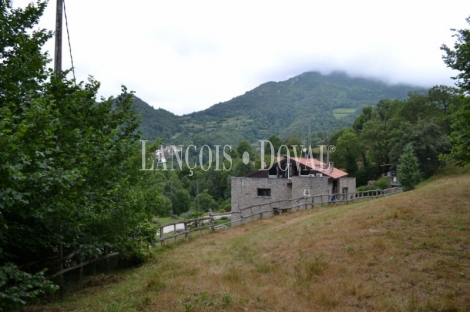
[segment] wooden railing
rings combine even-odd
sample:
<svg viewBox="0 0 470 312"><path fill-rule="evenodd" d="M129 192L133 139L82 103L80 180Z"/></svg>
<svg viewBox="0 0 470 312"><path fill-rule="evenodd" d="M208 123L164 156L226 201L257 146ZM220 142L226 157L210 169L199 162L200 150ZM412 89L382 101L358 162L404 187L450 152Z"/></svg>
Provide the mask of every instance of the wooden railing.
<svg viewBox="0 0 470 312"><path fill-rule="evenodd" d="M261 204L257 204L241 208L239 212L232 212L232 224L238 225L275 214L281 214L287 211L294 211L303 210L325 205L340 204L373 199L387 196L402 193L403 189L399 187L394 187L394 188L363 191L352 193L342 193L318 195L307 197L303 197L295 199L281 200Z"/></svg>
<svg viewBox="0 0 470 312"><path fill-rule="evenodd" d="M190 233L207 229L213 232L217 229L228 225L232 226L247 223L259 219L288 211L294 211L303 210L325 205L341 204L373 199L387 196L403 192L403 188L390 188L383 190L375 190L363 191L352 193L340 193L328 195L319 195L294 199L276 201L244 207L237 212L232 212L230 221L215 225L216 219L216 215L211 214L204 217L173 222L161 225L157 231L157 235L162 246L168 240L172 240L176 243L179 236L184 236L187 242ZM166 236L163 229L172 225L175 229ZM176 228L178 224L183 224L184 228L180 229Z"/></svg>
<svg viewBox="0 0 470 312"><path fill-rule="evenodd" d="M157 231L161 245L163 245L166 240L170 239L174 239L176 244L178 236L184 235L187 242L189 233L206 229L211 229L213 232L215 229L215 218L213 214L203 217L193 219L189 219L181 221L178 221L161 225ZM174 228L173 235L169 235L165 236L164 232L164 228L168 227L173 226ZM177 229L177 224L183 224L185 229ZM206 221L208 221L209 225L205 225Z"/></svg>
<svg viewBox="0 0 470 312"><path fill-rule="evenodd" d="M102 247L103 254L99 257L94 258L89 256L88 259L83 255L83 251L79 249L72 252L67 255L63 255L63 244L57 244L57 255L49 257L43 260L33 261L19 266L19 269L28 271L32 269L32 271L39 268L47 268L52 269L53 273L45 277L50 280L56 279L56 283L60 286L63 286L63 275L68 272L79 269L78 279L81 280L83 277L83 268L88 265L95 264L100 261L106 260L106 264L109 270L109 259L112 257L119 256L121 252L109 252L108 247Z"/></svg>

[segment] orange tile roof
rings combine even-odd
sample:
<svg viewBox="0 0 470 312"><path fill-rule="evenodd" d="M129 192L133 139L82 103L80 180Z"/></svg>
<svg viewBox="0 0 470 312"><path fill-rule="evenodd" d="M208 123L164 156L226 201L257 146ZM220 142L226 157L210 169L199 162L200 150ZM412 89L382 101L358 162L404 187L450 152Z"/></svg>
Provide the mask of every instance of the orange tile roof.
<svg viewBox="0 0 470 312"><path fill-rule="evenodd" d="M318 160L319 159L311 158L295 157L291 157L291 161L292 160L305 166L309 168L317 171L332 178L336 179L344 177L348 175L348 173L333 167L332 170L327 166L323 163Z"/></svg>

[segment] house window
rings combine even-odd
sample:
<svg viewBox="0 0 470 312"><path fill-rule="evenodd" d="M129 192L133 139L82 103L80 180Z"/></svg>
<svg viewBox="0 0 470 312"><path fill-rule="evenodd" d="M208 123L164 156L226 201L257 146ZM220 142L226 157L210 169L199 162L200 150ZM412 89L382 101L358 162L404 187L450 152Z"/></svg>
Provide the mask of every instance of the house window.
<svg viewBox="0 0 470 312"><path fill-rule="evenodd" d="M271 189L258 188L257 191L258 196L271 196Z"/></svg>
<svg viewBox="0 0 470 312"><path fill-rule="evenodd" d="M268 174L270 176L276 176L277 178L277 167L273 166L273 167L269 169Z"/></svg>

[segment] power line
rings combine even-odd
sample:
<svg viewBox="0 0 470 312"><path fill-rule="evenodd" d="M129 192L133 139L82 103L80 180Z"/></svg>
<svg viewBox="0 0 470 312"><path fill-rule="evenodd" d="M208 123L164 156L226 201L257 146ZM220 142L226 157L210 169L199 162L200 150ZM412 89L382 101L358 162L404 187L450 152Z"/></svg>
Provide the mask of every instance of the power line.
<svg viewBox="0 0 470 312"><path fill-rule="evenodd" d="M75 74L73 61L71 44L70 39L68 23L67 15L66 11L65 0L63 0L64 13L65 17L67 34L68 39L69 49L71 61L73 77L74 77L74 83L76 83L76 79Z"/></svg>

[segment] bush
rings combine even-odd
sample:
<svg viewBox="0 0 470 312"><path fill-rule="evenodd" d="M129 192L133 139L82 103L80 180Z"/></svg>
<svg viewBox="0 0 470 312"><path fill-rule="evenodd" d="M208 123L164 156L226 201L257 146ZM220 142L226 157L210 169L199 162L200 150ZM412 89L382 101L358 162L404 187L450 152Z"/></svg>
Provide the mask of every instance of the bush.
<svg viewBox="0 0 470 312"><path fill-rule="evenodd" d="M367 185L359 187L355 190L358 192L365 191L376 190L379 188L375 185Z"/></svg>
<svg viewBox="0 0 470 312"><path fill-rule="evenodd" d="M202 212L194 211L190 211L192 212L186 217L186 219L190 219L202 217L205 214Z"/></svg>
<svg viewBox="0 0 470 312"><path fill-rule="evenodd" d="M405 192L414 189L414 186L420 182L421 178L421 173L419 167L419 162L417 158L414 153L412 144L410 142L405 148L403 153L399 159L399 163L397 167L398 175L397 177L400 183L403 187Z"/></svg>
<svg viewBox="0 0 470 312"><path fill-rule="evenodd" d="M19 270L16 266L10 263L8 263L1 267L0 268L0 311L15 311L22 305L26 304L26 300L33 299L45 294L52 294L60 288L44 278L44 270L33 275Z"/></svg>
<svg viewBox="0 0 470 312"><path fill-rule="evenodd" d="M379 188L383 190L391 185L391 182L389 178L383 177L381 178L375 182L374 186L376 189Z"/></svg>

